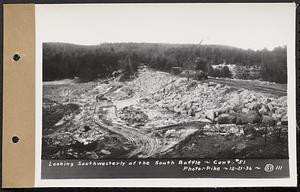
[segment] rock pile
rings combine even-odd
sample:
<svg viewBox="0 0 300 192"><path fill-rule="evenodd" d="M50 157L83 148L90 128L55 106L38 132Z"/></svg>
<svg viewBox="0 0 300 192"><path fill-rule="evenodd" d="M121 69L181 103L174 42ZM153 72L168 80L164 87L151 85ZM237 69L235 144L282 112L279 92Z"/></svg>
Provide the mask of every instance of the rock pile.
<svg viewBox="0 0 300 192"><path fill-rule="evenodd" d="M133 81L135 87L143 93L140 102L142 102L144 108L156 109L162 109L166 111L174 112L174 114L189 118L193 120L206 119L213 123L224 124L250 124L261 123L265 125L287 124L287 98L286 96L278 98L268 94L242 89L235 89L226 85L209 82L201 82L187 79L161 72L146 71Z"/></svg>
<svg viewBox="0 0 300 192"><path fill-rule="evenodd" d="M148 116L142 111L131 106L127 107L125 107L120 110L119 109L118 117L124 121L129 125L134 125L132 124L139 125L144 125L148 120Z"/></svg>
<svg viewBox="0 0 300 192"><path fill-rule="evenodd" d="M119 88L110 95L110 97L114 100L122 100L130 98L134 95L134 91L129 87L125 86L123 86Z"/></svg>

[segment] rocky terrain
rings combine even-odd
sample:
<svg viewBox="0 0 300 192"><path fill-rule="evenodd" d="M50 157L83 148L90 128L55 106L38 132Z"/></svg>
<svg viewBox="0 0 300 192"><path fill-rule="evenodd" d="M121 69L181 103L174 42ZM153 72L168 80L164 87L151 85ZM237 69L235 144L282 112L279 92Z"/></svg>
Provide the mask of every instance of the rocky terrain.
<svg viewBox="0 0 300 192"><path fill-rule="evenodd" d="M239 157L258 158L268 158L275 157L286 158L288 153L287 146L287 97L283 96L284 91L277 92L270 89L269 85L261 85L259 90L255 85L246 87L222 83L208 80L202 81L197 81L161 72L142 68L135 79L123 82L113 79L108 82L96 81L85 83L79 83L72 81L43 84L43 149L42 158L47 159L72 159L129 158L133 157L146 158L150 157L165 158L182 158L186 157L201 158L235 158Z"/></svg>

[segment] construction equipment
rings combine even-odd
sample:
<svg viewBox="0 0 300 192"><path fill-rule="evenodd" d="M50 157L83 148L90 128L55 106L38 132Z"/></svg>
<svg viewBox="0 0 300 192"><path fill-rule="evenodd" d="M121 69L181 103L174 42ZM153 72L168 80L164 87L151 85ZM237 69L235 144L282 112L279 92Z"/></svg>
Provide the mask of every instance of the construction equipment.
<svg viewBox="0 0 300 192"><path fill-rule="evenodd" d="M202 44L203 40L200 41L200 42L191 54L187 60L189 68L190 68L189 70L185 70L181 72L181 76L183 76L197 80L204 80L208 78L208 67L206 59L200 57L196 57L196 51L200 46Z"/></svg>

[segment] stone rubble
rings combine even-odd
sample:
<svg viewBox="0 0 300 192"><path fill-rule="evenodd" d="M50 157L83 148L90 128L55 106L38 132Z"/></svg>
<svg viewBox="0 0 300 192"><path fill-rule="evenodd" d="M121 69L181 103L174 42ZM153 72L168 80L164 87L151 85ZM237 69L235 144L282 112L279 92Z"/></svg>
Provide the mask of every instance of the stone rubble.
<svg viewBox="0 0 300 192"><path fill-rule="evenodd" d="M51 102L46 99L43 100L43 113L54 114L53 110L56 110L55 116L49 121L45 121L48 125L43 127L49 128L62 127L69 122L68 118L73 118L72 122L76 127L51 134L45 139L46 146L58 146L75 145L81 148L90 148L86 154L91 159L96 159L103 155L108 156L114 152L110 149L109 150L98 147L100 141L110 141L114 143L114 148L119 145L119 141L109 137L107 132L96 128L97 126L93 121L93 117L97 112L95 108L96 103L103 102L103 105L117 105L118 101L128 101L128 104L116 108L117 117L128 125L142 128L146 130L154 130L161 127L195 121L200 121L206 123L202 130L208 133L217 132L221 134L233 134L237 136L244 134L246 125L253 124L258 124L264 126L288 126L287 109L287 96L277 98L273 95L242 89L233 88L226 85L205 81L197 81L161 72L150 70L144 70L134 79L130 81L120 82L116 80L108 84L95 82L91 88L69 91L61 105L55 102ZM174 129L170 129L164 133L165 138L179 137L181 133ZM81 154L77 151L67 151L75 157ZM243 149L245 145L240 145L234 149L238 151ZM92 151L99 148L100 152L96 153ZM72 117L73 111L76 111L76 116ZM61 90L65 95L66 90Z"/></svg>
<svg viewBox="0 0 300 192"><path fill-rule="evenodd" d="M261 123L271 125L278 122L287 124L287 96L277 98L272 95L244 89L234 89L228 86L211 82L204 82L192 80L172 75L168 73L146 70L135 79L128 84L134 87L141 98L139 105L146 114L148 109L154 109L169 114L169 118L163 118L164 114L158 119L159 123L154 123L149 118L149 124L154 125L169 125L175 123L179 123L194 120L205 120L212 123L227 124L249 124Z"/></svg>
<svg viewBox="0 0 300 192"><path fill-rule="evenodd" d="M144 125L148 120L148 116L142 111L131 106L129 107L125 107L120 110L118 114L118 117L124 121L129 125L137 124L140 125Z"/></svg>

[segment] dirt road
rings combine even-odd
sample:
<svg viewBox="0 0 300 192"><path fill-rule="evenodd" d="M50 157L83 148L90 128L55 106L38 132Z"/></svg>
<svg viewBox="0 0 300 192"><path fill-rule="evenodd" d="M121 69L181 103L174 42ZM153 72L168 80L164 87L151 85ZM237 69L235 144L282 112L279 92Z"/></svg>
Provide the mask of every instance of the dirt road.
<svg viewBox="0 0 300 192"><path fill-rule="evenodd" d="M213 82L223 84L239 89L242 88L259 92L270 94L280 97L282 96L286 96L287 94L287 90L283 87L276 86L272 85L264 85L253 82L246 81L240 80L219 79L214 78L210 78L206 81Z"/></svg>
<svg viewBox="0 0 300 192"><path fill-rule="evenodd" d="M153 156L157 151L158 145L158 143L156 139L152 138L147 135L142 133L135 128L124 125L117 121L117 118L115 114L115 109L116 108L112 107L105 108L105 112L100 119L99 114L101 106L98 106L97 112L95 113L94 118L95 122L101 127L109 130L110 131L120 135L127 139L135 148L135 149L131 151L128 155L128 157L134 157L136 156L140 158L145 158Z"/></svg>
<svg viewBox="0 0 300 192"><path fill-rule="evenodd" d="M126 156L129 157L147 158L156 156L166 152L180 142L184 140L189 136L196 132L199 128L191 125L187 127L178 126L176 125L167 127L168 130L173 129L181 129L182 133L181 135L169 141L162 145L161 138L155 137L148 133L147 134L140 130L136 128L128 126L121 122L116 115L116 110L115 106L109 107L98 106L95 112L94 116L94 120L96 124L97 124L102 128L104 128L112 132L120 135L127 139L134 147L134 150L130 151ZM104 112L102 112L101 118L99 115L104 108Z"/></svg>

